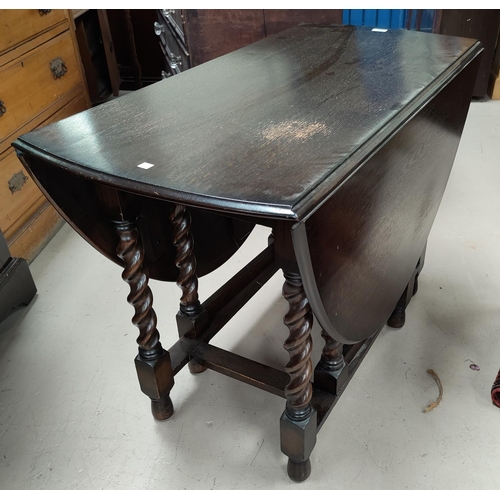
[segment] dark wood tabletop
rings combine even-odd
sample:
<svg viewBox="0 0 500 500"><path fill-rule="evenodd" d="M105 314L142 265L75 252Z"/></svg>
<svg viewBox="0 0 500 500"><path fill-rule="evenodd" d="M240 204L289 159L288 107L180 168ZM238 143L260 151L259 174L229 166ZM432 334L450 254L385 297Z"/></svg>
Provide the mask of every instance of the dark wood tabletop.
<svg viewBox="0 0 500 500"><path fill-rule="evenodd" d="M138 193L191 205L236 213L241 212L276 218L300 219L309 213L348 175L414 113L419 109L474 56L475 41L403 30L382 32L348 26L299 26L236 51L176 76L23 136L16 143L16 148L45 153L47 160L81 175ZM149 169L138 168L143 163L153 164Z"/></svg>

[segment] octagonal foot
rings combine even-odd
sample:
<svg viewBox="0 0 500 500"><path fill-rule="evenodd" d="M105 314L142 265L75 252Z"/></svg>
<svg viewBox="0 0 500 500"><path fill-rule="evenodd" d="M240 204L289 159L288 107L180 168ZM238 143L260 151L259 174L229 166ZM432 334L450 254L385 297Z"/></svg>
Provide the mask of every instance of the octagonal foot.
<svg viewBox="0 0 500 500"><path fill-rule="evenodd" d="M155 419L160 420L166 420L172 416L174 412L174 409L172 401L170 397L166 397L165 399L155 400L151 400L151 410L153 415Z"/></svg>
<svg viewBox="0 0 500 500"><path fill-rule="evenodd" d="M310 458L302 462L295 462L290 459L289 458L287 468L287 472L290 479L296 482L302 482L309 478L311 471L311 465Z"/></svg>

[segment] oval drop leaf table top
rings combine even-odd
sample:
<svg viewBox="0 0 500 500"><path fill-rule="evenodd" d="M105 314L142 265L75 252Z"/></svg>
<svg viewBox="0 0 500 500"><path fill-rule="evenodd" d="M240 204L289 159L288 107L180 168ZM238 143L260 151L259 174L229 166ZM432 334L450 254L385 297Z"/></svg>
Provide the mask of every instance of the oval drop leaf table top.
<svg viewBox="0 0 500 500"><path fill-rule="evenodd" d="M401 126L477 55L480 44L474 40L402 30L380 32L349 26L308 26L302 25L273 36L120 98L25 135L13 143L18 150L29 152L76 174L138 193L195 206L268 217L300 220L312 212L334 188L363 162L368 152L372 152Z"/></svg>

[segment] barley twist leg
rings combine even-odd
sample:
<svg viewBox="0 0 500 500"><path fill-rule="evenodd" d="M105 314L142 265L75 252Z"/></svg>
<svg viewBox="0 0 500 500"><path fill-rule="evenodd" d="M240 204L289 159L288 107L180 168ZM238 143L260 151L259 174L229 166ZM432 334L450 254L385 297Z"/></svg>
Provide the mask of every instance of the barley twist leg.
<svg viewBox="0 0 500 500"><path fill-rule="evenodd" d="M284 391L287 402L285 411L280 421L281 433L281 449L289 457L287 471L290 478L295 481L300 482L308 478L311 472L310 454L315 445L316 439L317 418L316 413L311 407L312 387L311 379L313 371L310 357L312 349L311 331L312 327L312 314L309 303L302 285L302 281L298 273L285 273L285 282L283 288L283 295L289 305L289 310L283 320L289 331L289 335L284 344L284 348L288 351L290 358L284 369L290 375L290 380Z"/></svg>
<svg viewBox="0 0 500 500"><path fill-rule="evenodd" d="M178 324L180 328L179 334L182 335L184 328L188 327L196 322L202 310L198 297L198 281L196 273L196 259L194 253L194 241L190 231L191 223L191 218L189 213L184 205L176 204L170 215L170 220L172 224L174 236L173 241L177 251L175 261L176 266L179 270L179 274L177 280L177 285L182 289L182 295L180 301L180 310L178 316ZM194 374L201 373L207 369L205 367L191 360L188 364L189 371Z"/></svg>
<svg viewBox="0 0 500 500"><path fill-rule="evenodd" d="M169 353L162 348L158 331L156 314L152 306L153 302L152 292L148 285L149 278L147 268L144 264L144 251L139 237L139 233L135 223L127 221L115 222L115 227L120 240L116 252L124 264L123 279L131 287L127 300L136 310L131 322L139 329L139 336L137 340L139 347L139 352L135 362L142 391L152 399L152 412L155 418L162 420L169 418L173 413L173 405L169 395L174 383L171 366Z"/></svg>

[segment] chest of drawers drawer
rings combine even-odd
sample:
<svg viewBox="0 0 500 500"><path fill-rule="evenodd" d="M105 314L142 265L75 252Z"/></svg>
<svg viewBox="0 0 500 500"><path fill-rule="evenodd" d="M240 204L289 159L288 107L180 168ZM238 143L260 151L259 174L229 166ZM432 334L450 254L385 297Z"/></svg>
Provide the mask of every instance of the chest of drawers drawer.
<svg viewBox="0 0 500 500"><path fill-rule="evenodd" d="M68 31L43 44L27 54L20 57L0 69L0 80L3 84L0 88L0 135L2 139L14 133L25 123L49 107L80 83L81 77L71 37Z"/></svg>
<svg viewBox="0 0 500 500"><path fill-rule="evenodd" d="M28 214L35 204L39 204L42 194L28 175L19 161L14 151L10 147L4 154L0 156L0 226L6 238L10 238L15 232L25 221L23 215Z"/></svg>
<svg viewBox="0 0 500 500"><path fill-rule="evenodd" d="M0 33L0 54L12 49L43 32L58 24L66 21L66 17L64 11L60 9L55 10L33 9L6 9L1 11L1 15L2 19Z"/></svg>
<svg viewBox="0 0 500 500"><path fill-rule="evenodd" d="M46 202L45 197L25 170L11 146L0 156L0 226L7 240L10 241L38 208ZM84 95L79 95L39 126L44 126L70 116L86 109L87 105Z"/></svg>
<svg viewBox="0 0 500 500"><path fill-rule="evenodd" d="M89 107L89 100L74 31L74 22L68 10L6 9L0 11L0 229L4 235L12 255L31 261L56 232L62 220L25 170L10 145L19 136L36 128L72 115Z"/></svg>

